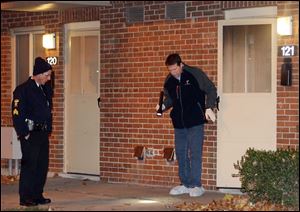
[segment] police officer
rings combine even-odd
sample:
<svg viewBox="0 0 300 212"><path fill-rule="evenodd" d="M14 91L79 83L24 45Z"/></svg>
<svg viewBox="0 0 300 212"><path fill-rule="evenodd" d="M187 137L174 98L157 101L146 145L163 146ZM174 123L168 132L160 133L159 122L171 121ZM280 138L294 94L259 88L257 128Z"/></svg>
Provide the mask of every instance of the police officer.
<svg viewBox="0 0 300 212"><path fill-rule="evenodd" d="M33 75L24 83L16 87L13 93L12 110L13 125L15 129L21 144L22 159L21 160L21 168L19 185L20 205L27 206L34 206L40 204L47 204L51 202L51 200L43 197L43 189L46 181L49 161L49 139L48 137L52 129L52 115L51 111L52 105L52 96L53 92L49 83L47 83L51 78L52 66L40 57L37 57L34 64Z"/></svg>

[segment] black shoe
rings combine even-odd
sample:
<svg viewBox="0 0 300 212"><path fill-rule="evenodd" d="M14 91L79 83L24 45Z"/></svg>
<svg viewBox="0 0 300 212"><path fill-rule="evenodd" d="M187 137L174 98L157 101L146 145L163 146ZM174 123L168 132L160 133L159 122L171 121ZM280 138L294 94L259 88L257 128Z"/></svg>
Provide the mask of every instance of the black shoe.
<svg viewBox="0 0 300 212"><path fill-rule="evenodd" d="M28 207L33 206L37 206L38 204L38 203L32 200L21 200L20 203L21 206L27 206Z"/></svg>
<svg viewBox="0 0 300 212"><path fill-rule="evenodd" d="M38 198L40 199L36 199L35 202L35 203L40 204L47 204L51 203L51 199L47 198Z"/></svg>

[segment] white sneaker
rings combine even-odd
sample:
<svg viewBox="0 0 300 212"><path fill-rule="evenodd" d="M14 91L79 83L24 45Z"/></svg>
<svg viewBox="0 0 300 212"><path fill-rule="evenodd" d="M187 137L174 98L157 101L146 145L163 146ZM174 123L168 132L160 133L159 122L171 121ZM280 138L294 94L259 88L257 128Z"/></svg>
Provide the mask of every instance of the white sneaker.
<svg viewBox="0 0 300 212"><path fill-rule="evenodd" d="M189 194L191 197L197 197L203 195L205 193L205 189L201 186L202 187L198 187L190 188L189 191L190 191Z"/></svg>
<svg viewBox="0 0 300 212"><path fill-rule="evenodd" d="M181 186L177 186L171 189L169 193L171 195L178 195L188 193L190 192L189 188L188 188L183 185L179 185Z"/></svg>

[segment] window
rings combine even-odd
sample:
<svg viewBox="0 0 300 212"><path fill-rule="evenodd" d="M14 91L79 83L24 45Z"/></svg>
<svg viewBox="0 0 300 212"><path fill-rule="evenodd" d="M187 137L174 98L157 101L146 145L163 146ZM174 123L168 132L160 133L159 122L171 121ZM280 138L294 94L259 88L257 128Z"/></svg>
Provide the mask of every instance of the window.
<svg viewBox="0 0 300 212"><path fill-rule="evenodd" d="M15 84L16 86L22 83L27 80L30 75L32 75L34 62L34 58L38 56L43 57L41 58L46 58L46 54L45 50L42 46L42 35L44 34L44 30L40 27L28 29L21 28L23 29L16 29L12 31L15 42L15 69L14 67L15 73Z"/></svg>
<svg viewBox="0 0 300 212"><path fill-rule="evenodd" d="M271 25L265 25L260 25L229 26L224 26L223 42L224 46L223 83L223 91L226 93L271 93Z"/></svg>

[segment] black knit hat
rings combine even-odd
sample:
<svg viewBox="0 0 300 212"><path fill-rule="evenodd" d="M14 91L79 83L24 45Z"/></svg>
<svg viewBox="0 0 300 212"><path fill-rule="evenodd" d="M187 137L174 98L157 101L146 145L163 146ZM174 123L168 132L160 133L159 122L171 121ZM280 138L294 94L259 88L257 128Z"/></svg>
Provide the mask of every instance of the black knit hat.
<svg viewBox="0 0 300 212"><path fill-rule="evenodd" d="M52 67L47 61L40 57L36 57L38 58L35 58L35 62L33 70L33 75L37 75L48 71L53 69L52 68Z"/></svg>

